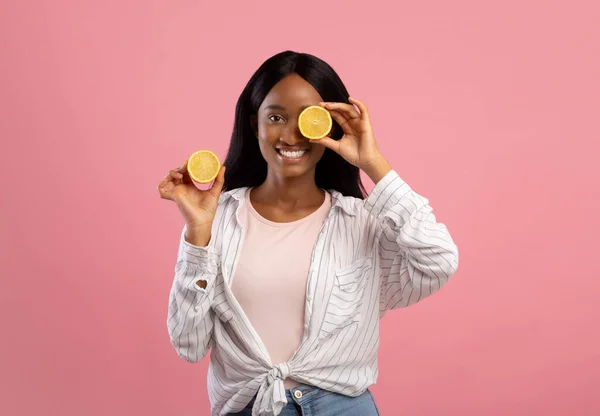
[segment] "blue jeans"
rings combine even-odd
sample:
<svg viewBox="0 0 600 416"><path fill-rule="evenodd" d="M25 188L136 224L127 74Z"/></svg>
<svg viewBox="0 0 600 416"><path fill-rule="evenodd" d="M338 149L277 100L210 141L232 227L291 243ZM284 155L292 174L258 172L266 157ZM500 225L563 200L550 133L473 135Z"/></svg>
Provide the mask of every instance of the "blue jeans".
<svg viewBox="0 0 600 416"><path fill-rule="evenodd" d="M379 412L376 406L372 395L369 390L357 397L351 397L324 390L312 386L300 385L289 390L286 390L287 404L282 410L279 416L378 416ZM254 399L252 399L245 409L237 413L231 413L227 416L251 416Z"/></svg>

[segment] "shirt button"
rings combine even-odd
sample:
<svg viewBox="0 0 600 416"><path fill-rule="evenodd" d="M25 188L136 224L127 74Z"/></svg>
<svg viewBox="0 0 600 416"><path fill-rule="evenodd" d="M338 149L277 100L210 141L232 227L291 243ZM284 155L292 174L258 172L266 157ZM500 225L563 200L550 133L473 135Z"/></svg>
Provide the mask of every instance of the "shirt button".
<svg viewBox="0 0 600 416"><path fill-rule="evenodd" d="M309 294L307 294L306 299L308 302L312 301L312 296Z"/></svg>
<svg viewBox="0 0 600 416"><path fill-rule="evenodd" d="M294 397L298 399L300 399L303 395L303 394L300 390L296 390L294 393Z"/></svg>

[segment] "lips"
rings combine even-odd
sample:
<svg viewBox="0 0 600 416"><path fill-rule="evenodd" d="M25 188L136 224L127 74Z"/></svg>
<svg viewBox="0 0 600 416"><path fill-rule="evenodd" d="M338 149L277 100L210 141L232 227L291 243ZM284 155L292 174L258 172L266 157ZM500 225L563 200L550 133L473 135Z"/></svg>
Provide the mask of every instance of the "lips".
<svg viewBox="0 0 600 416"><path fill-rule="evenodd" d="M308 152L305 150L293 151L279 150L278 152L279 154L289 158L299 158Z"/></svg>
<svg viewBox="0 0 600 416"><path fill-rule="evenodd" d="M309 150L308 148L294 147L277 147L276 150L280 152L282 151L289 152L303 151L307 151Z"/></svg>
<svg viewBox="0 0 600 416"><path fill-rule="evenodd" d="M298 162L305 159L305 157L309 151L309 149L303 148L291 148L288 147L284 148L275 148L279 156L284 162L289 163ZM296 150L289 150L294 149Z"/></svg>

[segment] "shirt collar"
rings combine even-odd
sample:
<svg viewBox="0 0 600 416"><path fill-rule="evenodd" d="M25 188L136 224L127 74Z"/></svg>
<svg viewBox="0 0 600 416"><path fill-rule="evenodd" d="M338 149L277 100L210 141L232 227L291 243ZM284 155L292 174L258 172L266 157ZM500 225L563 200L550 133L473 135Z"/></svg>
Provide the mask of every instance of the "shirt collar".
<svg viewBox="0 0 600 416"><path fill-rule="evenodd" d="M333 189L328 191L332 197L332 206L342 210L346 214L350 216L356 216L356 205L353 201L355 198L345 196L338 191ZM223 203L232 198L238 202L238 203L243 200L247 187L243 187L241 188L237 188L223 193L219 203Z"/></svg>

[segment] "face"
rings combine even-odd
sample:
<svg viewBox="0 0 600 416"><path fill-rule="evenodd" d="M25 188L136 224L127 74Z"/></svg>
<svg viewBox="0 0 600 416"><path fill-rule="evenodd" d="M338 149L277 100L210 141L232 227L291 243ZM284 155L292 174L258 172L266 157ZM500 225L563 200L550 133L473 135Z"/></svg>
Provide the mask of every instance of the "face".
<svg viewBox="0 0 600 416"><path fill-rule="evenodd" d="M325 150L324 146L310 143L300 132L298 125L298 117L302 110L311 105L316 105L323 100L319 93L306 81L297 74L292 74L279 81L266 96L253 120L253 127L258 139L261 152L268 165L269 174L275 174L280 177L288 178L314 174L317 163L321 158Z"/></svg>

